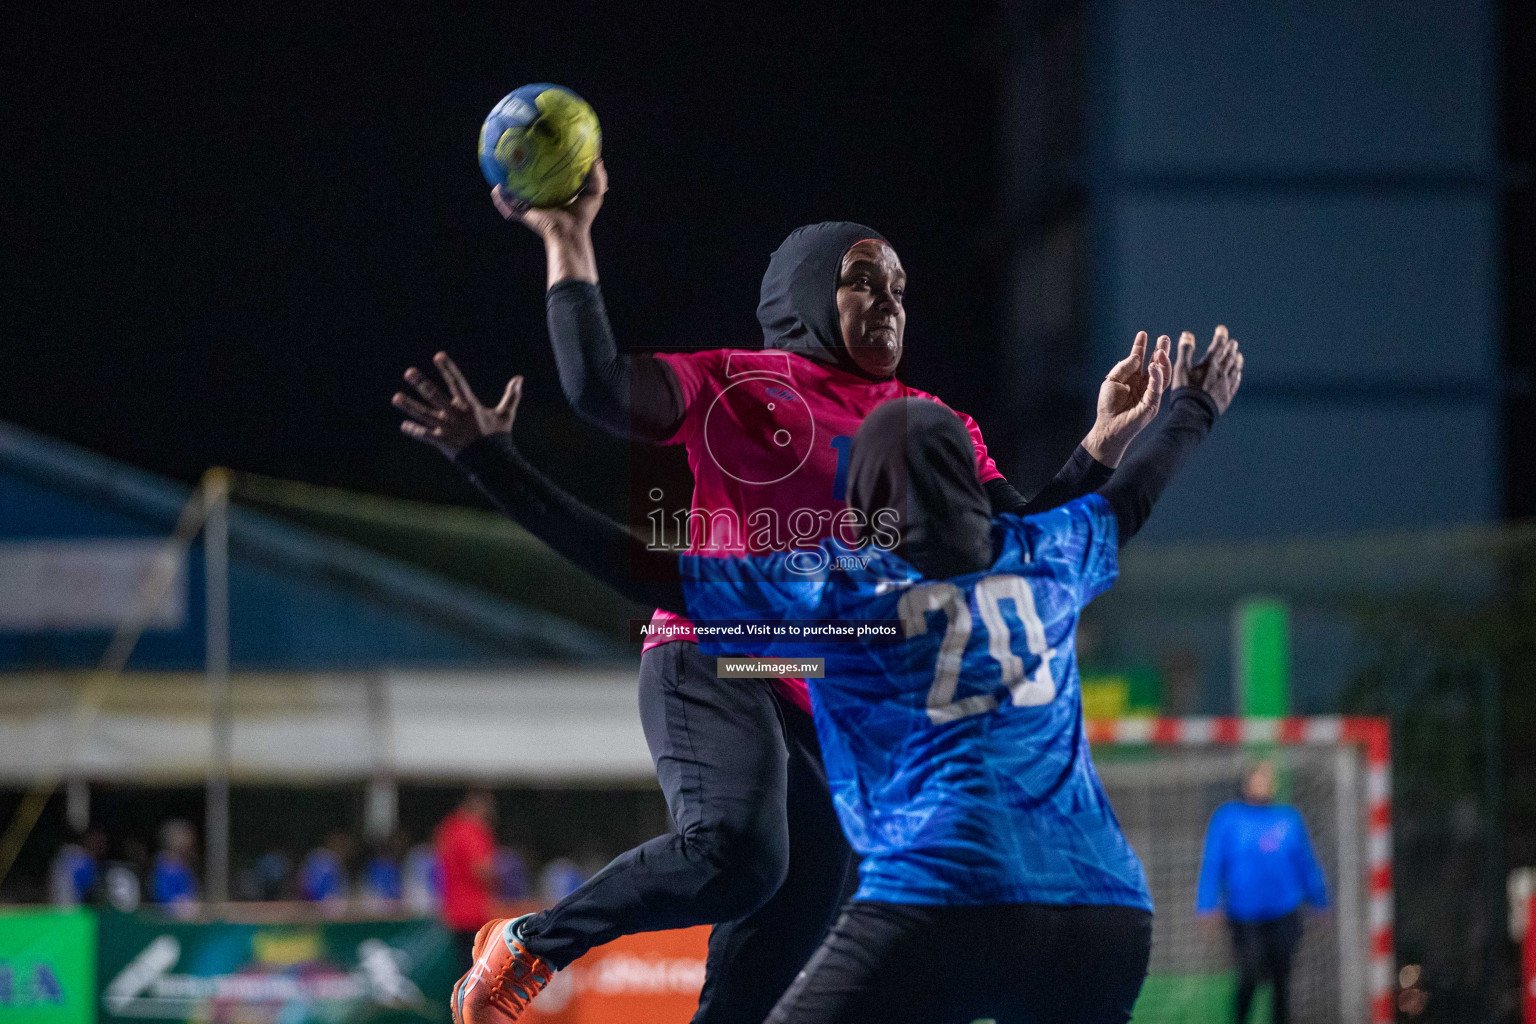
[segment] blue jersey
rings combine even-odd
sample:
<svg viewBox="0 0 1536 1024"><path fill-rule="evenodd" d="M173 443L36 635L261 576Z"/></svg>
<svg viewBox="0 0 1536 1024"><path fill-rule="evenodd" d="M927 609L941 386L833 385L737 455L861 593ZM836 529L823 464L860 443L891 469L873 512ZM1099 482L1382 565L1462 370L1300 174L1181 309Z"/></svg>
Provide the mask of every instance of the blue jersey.
<svg viewBox="0 0 1536 1024"><path fill-rule="evenodd" d="M394 901L401 900L403 893L403 883L401 866L390 857L381 855L371 859L365 867L364 878L367 893L377 899Z"/></svg>
<svg viewBox="0 0 1536 1024"><path fill-rule="evenodd" d="M163 852L156 855L151 874L151 893L155 902L163 904L174 904L190 902L197 900L197 883L194 875L188 866L169 853Z"/></svg>
<svg viewBox="0 0 1536 1024"><path fill-rule="evenodd" d="M61 906L75 906L85 902L89 897L97 882L98 870L96 861L87 851L77 844L68 844L60 849L51 867L51 889L54 903Z"/></svg>
<svg viewBox="0 0 1536 1024"><path fill-rule="evenodd" d="M300 870L300 886L303 898L311 902L321 902L345 897L347 884L345 870L340 858L332 850L322 847L309 852Z"/></svg>
<svg viewBox="0 0 1536 1024"><path fill-rule="evenodd" d="M1092 763L1083 724L1074 635L1082 606L1110 586L1117 573L1117 522L1104 499L1094 495L1027 519L1005 514L993 520L995 562L985 571L946 580L924 580L903 560L879 548L855 551L830 540L814 551L749 558L682 557L682 571L689 614L696 619L774 619L901 620L905 642L798 644L700 641L705 653L825 658L825 679L810 679L813 712L837 812L850 842L863 857L858 899L912 904L961 905L1024 903L1153 907L1144 872L1119 826Z"/></svg>
<svg viewBox="0 0 1536 1024"><path fill-rule="evenodd" d="M1228 917L1239 922L1261 922L1286 916L1304 900L1319 908L1327 906L1326 886L1303 819L1295 809L1284 805L1255 805L1232 800L1218 808L1211 818L1206 834L1197 890L1197 912L1209 913L1225 900Z"/></svg>

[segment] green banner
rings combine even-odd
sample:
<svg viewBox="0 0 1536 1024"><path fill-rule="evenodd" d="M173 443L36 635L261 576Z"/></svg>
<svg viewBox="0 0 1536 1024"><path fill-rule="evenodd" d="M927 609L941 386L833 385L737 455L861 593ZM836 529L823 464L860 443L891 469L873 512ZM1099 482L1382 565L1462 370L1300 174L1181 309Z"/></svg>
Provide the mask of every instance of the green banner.
<svg viewBox="0 0 1536 1024"><path fill-rule="evenodd" d="M0 911L0 1024L95 1024L95 919L88 911Z"/></svg>
<svg viewBox="0 0 1536 1024"><path fill-rule="evenodd" d="M452 958L449 933L430 921L264 925L232 923L181 923L153 916L104 913L100 918L99 971L102 1021L197 1021L280 1022L284 1024L349 1024L366 1020L373 1024L447 1024L450 989L464 968Z"/></svg>

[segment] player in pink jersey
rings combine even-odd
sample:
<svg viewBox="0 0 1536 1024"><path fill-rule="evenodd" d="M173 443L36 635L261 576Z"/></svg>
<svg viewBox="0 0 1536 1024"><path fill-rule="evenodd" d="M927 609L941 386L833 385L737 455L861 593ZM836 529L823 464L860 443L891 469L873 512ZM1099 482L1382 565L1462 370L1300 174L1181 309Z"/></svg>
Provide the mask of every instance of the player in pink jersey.
<svg viewBox="0 0 1536 1024"><path fill-rule="evenodd" d="M647 517L652 544L700 553L761 554L792 549L809 550L830 534L853 538L859 526L846 506L844 493L850 441L862 420L877 407L899 397L933 397L893 379L868 380L848 370L783 351L717 350L655 356L675 374L685 411L681 425L669 442L685 444L694 480L691 514L667 517L658 510ZM978 450L978 472L984 480L1002 481L973 420L959 413ZM657 611L652 626L669 638L691 639L685 620L666 611ZM782 680L778 686L805 711L810 710L803 680Z"/></svg>
<svg viewBox="0 0 1536 1024"><path fill-rule="evenodd" d="M843 221L797 228L772 256L758 308L765 350L717 350L655 355L619 353L603 306L590 230L607 186L601 162L582 197L560 210L519 209L496 191L497 208L541 234L548 258L548 325L564 390L577 411L622 438L686 447L695 482L692 513L680 523L657 516L650 521L656 544L725 554L808 548L838 530L854 531L843 494L851 440L864 416L893 398L931 397L894 379L903 351L905 273L893 248L873 229ZM469 986L468 1024L497 1024L517 1018L546 978L593 947L629 932L714 924L696 1024L760 1024L823 937L854 879L851 854L832 809L803 680L719 680L676 615L659 611L652 625L672 627L672 641L649 644L641 656L641 719L676 830L621 855L568 898L542 913L492 928L478 945L474 976L506 978L507 998L487 1003ZM1028 502L1000 475L973 420L959 413L976 447L977 470L995 512L1041 512L1102 486L1135 431L1112 415L1114 397L1143 385L1144 340L1106 379L1094 428L1050 486ZM406 379L430 397L436 386L412 369Z"/></svg>

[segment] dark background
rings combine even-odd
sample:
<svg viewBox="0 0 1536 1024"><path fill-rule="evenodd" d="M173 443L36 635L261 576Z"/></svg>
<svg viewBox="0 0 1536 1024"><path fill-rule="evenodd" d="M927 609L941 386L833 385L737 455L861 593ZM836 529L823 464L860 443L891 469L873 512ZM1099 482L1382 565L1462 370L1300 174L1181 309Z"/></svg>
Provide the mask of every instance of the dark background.
<svg viewBox="0 0 1536 1024"><path fill-rule="evenodd" d="M796 224L827 218L863 219L892 238L910 273L907 380L988 421L989 407L1007 408L989 374L1005 332L1000 322L999 92L1009 63L1006 6L971 0L951 4L591 5L501 4L449 11L442 5L131 5L24 5L6 16L5 236L13 259L0 287L7 386L0 393L0 416L187 481L213 465L404 496L475 500L437 456L400 438L387 400L404 366L447 347L488 394L516 371L530 375L527 425L539 447L581 451L561 472L578 491L611 506L621 501L626 452L573 418L561 402L542 326L542 255L537 238L494 214L474 159L479 121L501 95L525 81L550 80L577 89L599 110L614 189L596 228L604 285L621 344L667 347L755 345L757 283L771 248ZM1533 244L1533 4L1502 4L1505 202L1506 512L1536 513L1536 477L1523 466L1536 426L1530 394ZM1063 431L1024 432L1055 437L1025 463L1054 466ZM1019 424L999 423L989 433L1018 439Z"/></svg>
<svg viewBox="0 0 1536 1024"><path fill-rule="evenodd" d="M595 228L604 284L621 344L672 347L753 346L761 340L754 316L759 278L776 243L797 224L836 217L867 221L892 239L911 274L907 379L979 414L986 404L994 277L984 255L994 188L995 24L988 4L849 6L798 2L769 8L516 4L458 14L439 8L318 4L69 10L46 5L7 16L10 113L6 232L17 258L3 285L10 384L0 397L0 416L190 482L210 464L396 495L474 501L437 454L402 437L388 400L405 366L448 348L488 397L514 372L527 373L530 436L582 455L560 465L573 489L610 505L622 499L624 447L573 420L560 396L543 324L543 253L537 238L495 214L475 160L481 118L513 86L544 79L574 87L598 109L613 189Z"/></svg>

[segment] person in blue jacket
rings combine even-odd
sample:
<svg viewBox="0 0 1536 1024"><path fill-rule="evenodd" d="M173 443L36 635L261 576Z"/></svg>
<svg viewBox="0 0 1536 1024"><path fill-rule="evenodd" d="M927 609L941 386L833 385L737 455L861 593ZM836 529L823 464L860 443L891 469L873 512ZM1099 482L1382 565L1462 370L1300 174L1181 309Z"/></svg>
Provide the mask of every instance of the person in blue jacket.
<svg viewBox="0 0 1536 1024"><path fill-rule="evenodd" d="M338 831L330 833L324 843L309 852L300 869L299 880L303 899L308 902L328 905L334 911L343 906L348 894L347 862L351 856L353 845L350 835Z"/></svg>
<svg viewBox="0 0 1536 1024"><path fill-rule="evenodd" d="M1239 972L1234 1018L1240 1024L1246 1022L1256 988L1266 979L1273 983L1273 1024L1287 1024L1289 1017L1289 982L1293 960L1302 934L1302 902L1320 909L1328 907L1326 885L1303 818L1293 807L1275 803L1276 773L1273 764L1262 760L1244 771L1241 800L1228 801L1216 809L1207 828L1197 890L1197 914L1213 916L1224 902Z"/></svg>
<svg viewBox="0 0 1536 1024"><path fill-rule="evenodd" d="M199 884L193 867L196 851L196 834L189 823L181 819L172 819L163 823L160 830L160 849L154 859L150 875L150 888L153 901L167 908L174 916L189 916L195 911L199 897Z"/></svg>

